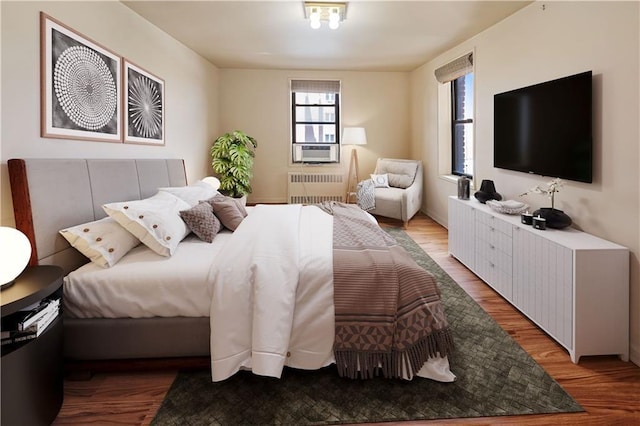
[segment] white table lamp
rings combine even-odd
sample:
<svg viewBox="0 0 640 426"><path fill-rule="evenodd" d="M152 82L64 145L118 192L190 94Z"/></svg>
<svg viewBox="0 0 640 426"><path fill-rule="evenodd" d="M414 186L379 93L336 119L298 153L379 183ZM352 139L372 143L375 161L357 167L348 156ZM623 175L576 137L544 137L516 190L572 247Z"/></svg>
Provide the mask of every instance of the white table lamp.
<svg viewBox="0 0 640 426"><path fill-rule="evenodd" d="M23 272L28 263L31 256L31 245L27 237L17 229L9 227L0 227L0 287L4 288L12 284L17 277Z"/></svg>

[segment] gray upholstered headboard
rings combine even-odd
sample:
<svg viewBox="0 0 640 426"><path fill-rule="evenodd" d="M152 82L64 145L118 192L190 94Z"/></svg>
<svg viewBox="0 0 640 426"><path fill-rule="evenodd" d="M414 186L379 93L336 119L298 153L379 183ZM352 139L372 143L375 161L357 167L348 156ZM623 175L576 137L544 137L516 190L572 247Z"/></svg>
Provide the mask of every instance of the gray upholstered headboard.
<svg viewBox="0 0 640 426"><path fill-rule="evenodd" d="M183 159L10 159L8 164L16 227L27 235L32 245L31 265L42 264L54 264L62 267L67 273L85 263L87 259L69 245L57 231L65 228L99 219L106 216L101 206L106 203L146 198L155 194L159 187L187 185Z"/></svg>

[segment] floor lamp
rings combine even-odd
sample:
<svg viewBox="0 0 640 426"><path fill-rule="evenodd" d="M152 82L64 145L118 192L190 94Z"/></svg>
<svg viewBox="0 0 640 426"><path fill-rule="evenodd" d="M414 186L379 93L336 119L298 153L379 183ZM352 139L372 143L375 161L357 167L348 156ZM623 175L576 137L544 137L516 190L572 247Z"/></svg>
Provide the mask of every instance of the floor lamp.
<svg viewBox="0 0 640 426"><path fill-rule="evenodd" d="M355 180L356 186L359 181L358 178L358 160L356 147L352 147L347 180L347 184L345 202L349 203L352 195L356 195L352 185ZM343 129L342 140L342 145L365 145L367 142L365 129L362 127L346 127ZM355 171L355 177L353 175Z"/></svg>

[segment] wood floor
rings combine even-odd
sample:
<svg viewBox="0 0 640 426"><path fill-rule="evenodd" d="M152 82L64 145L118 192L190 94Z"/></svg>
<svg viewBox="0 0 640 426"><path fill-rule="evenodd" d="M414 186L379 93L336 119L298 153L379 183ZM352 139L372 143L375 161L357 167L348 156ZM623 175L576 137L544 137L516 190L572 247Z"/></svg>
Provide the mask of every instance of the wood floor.
<svg viewBox="0 0 640 426"><path fill-rule="evenodd" d="M389 426L400 425L404 426L433 424L538 425L542 424L571 425L640 425L640 367L620 361L617 357L582 357L579 366L572 363L567 352L539 329L456 260L449 256L447 246L447 230L426 216L420 214L410 221L407 233L484 308L586 411L582 413L460 419L447 421L384 423ZM179 365L170 361L159 361L154 363L110 364L103 365L106 372L96 374L89 380L65 380L64 404L54 425L78 424L83 425L97 424L148 425L153 418L176 374ZM401 226L400 222L379 218L382 225ZM207 365L207 359L188 360L189 365Z"/></svg>

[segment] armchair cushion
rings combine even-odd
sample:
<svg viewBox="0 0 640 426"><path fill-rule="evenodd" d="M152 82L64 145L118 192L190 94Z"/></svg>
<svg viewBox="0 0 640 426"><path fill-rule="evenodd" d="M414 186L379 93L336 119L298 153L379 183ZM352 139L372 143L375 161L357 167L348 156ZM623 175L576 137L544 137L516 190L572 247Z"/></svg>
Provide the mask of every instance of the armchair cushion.
<svg viewBox="0 0 640 426"><path fill-rule="evenodd" d="M372 213L386 217L402 219L403 215L403 194L404 190L400 188L391 187L387 188L375 188L375 209Z"/></svg>
<svg viewBox="0 0 640 426"><path fill-rule="evenodd" d="M390 159L379 159L376 169L376 174L387 174L388 176L389 186L399 188L405 189L412 185L415 179L418 168L418 162L412 161L401 161Z"/></svg>

